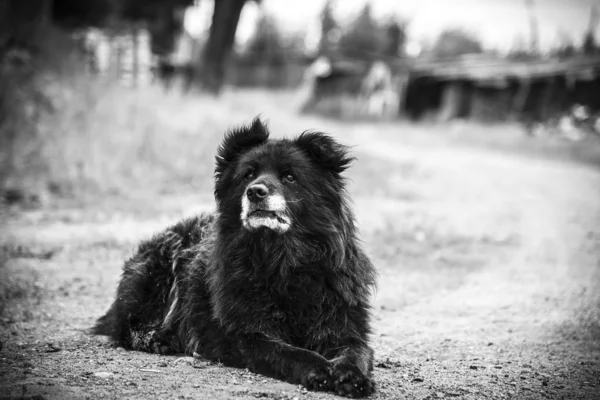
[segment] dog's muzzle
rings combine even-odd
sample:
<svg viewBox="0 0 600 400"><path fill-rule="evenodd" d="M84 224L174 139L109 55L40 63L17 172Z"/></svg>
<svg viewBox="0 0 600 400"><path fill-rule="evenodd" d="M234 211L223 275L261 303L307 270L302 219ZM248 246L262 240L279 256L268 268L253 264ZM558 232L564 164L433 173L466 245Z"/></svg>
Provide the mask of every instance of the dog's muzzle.
<svg viewBox="0 0 600 400"><path fill-rule="evenodd" d="M290 227L291 223L290 219L287 215L287 210L285 198L280 193L270 190L264 183L252 183L246 190L242 199L242 205L241 220L244 227L249 230L255 230L261 227L265 227L274 231L282 233L287 231Z"/></svg>

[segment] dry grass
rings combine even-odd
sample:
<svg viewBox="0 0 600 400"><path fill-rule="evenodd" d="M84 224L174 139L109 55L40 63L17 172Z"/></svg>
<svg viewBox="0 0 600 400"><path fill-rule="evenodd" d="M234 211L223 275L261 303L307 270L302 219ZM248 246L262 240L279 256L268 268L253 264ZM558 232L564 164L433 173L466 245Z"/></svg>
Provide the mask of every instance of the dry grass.
<svg viewBox="0 0 600 400"><path fill-rule="evenodd" d="M166 97L158 90L132 91L113 84L107 86L102 82L80 77L65 83L53 81L46 89L56 110L40 117L34 134L17 136L12 147L12 175L6 178L5 184L14 185L20 182L29 186L50 188L56 192L80 196L88 194L126 193L137 190L155 192L173 185L193 185L196 177L210 176L210 158L220 131L210 120L211 114L201 113L193 124L182 122L182 115L192 115L194 109L205 109L202 99L186 102L174 97Z"/></svg>
<svg viewBox="0 0 600 400"><path fill-rule="evenodd" d="M53 198L76 198L87 202L102 196L138 197L178 191L212 190L213 153L224 132L233 125L249 121L269 108L281 113L281 104L277 100L278 95L265 92L239 95L233 92L227 93L221 101L205 95L188 96L175 92L166 92L157 86L137 88L127 88L121 84L90 76L81 70L68 77L49 70L32 76L22 77L25 86L8 85L2 88L4 94L9 95L14 106L7 110L8 119L0 122L1 137L0 162L3 172L0 176L0 189L14 189L38 195L53 194ZM283 95L283 106L289 105L290 95ZM0 80L6 82L13 78L14 74Z"/></svg>

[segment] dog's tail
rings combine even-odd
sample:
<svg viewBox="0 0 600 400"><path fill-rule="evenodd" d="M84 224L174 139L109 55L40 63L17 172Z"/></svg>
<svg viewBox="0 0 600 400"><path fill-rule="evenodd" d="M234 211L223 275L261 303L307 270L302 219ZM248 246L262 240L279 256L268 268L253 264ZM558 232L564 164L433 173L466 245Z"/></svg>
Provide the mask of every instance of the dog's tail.
<svg viewBox="0 0 600 400"><path fill-rule="evenodd" d="M97 335L101 335L112 336L114 331L114 327L115 317L114 312L115 305L113 304L103 317L101 317L97 320L95 325L90 329L90 333Z"/></svg>

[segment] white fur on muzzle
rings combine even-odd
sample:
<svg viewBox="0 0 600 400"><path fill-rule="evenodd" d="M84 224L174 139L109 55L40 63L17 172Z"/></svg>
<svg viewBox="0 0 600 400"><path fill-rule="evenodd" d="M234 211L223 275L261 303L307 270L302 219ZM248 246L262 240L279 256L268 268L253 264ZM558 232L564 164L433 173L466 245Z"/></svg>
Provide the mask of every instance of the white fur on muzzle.
<svg viewBox="0 0 600 400"><path fill-rule="evenodd" d="M274 194L268 196L261 207L254 206L245 195L242 198L242 205L241 220L244 228L251 230L261 227L265 227L274 231L282 233L287 231L291 225L291 220L286 214L286 202L283 196L279 194ZM251 214L258 210L263 211L272 212L274 216L261 216Z"/></svg>

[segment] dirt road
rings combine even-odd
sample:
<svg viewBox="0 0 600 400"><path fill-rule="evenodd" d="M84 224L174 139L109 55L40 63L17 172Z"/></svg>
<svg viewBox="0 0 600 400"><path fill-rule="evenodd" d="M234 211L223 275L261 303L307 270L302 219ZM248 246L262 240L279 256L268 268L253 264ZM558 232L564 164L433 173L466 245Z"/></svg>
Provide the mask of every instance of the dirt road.
<svg viewBox="0 0 600 400"><path fill-rule="evenodd" d="M459 398L464 399L525 399L600 398L600 171L590 166L531 158L457 146L427 146L361 127L361 132L346 132L345 140L354 144L359 161L351 174L351 188L363 238L379 270L379 289L374 298L377 399ZM137 240L185 215L213 207L211 194L184 194L148 199L161 214L146 210L147 204L124 206L114 199L84 210L63 208L3 215L0 279L1 301L0 398L61 399L101 398L294 399L328 399L334 395L306 392L299 387L191 358L160 356L114 349L103 338L93 337L84 332L109 305L117 283L122 260L131 254Z"/></svg>

